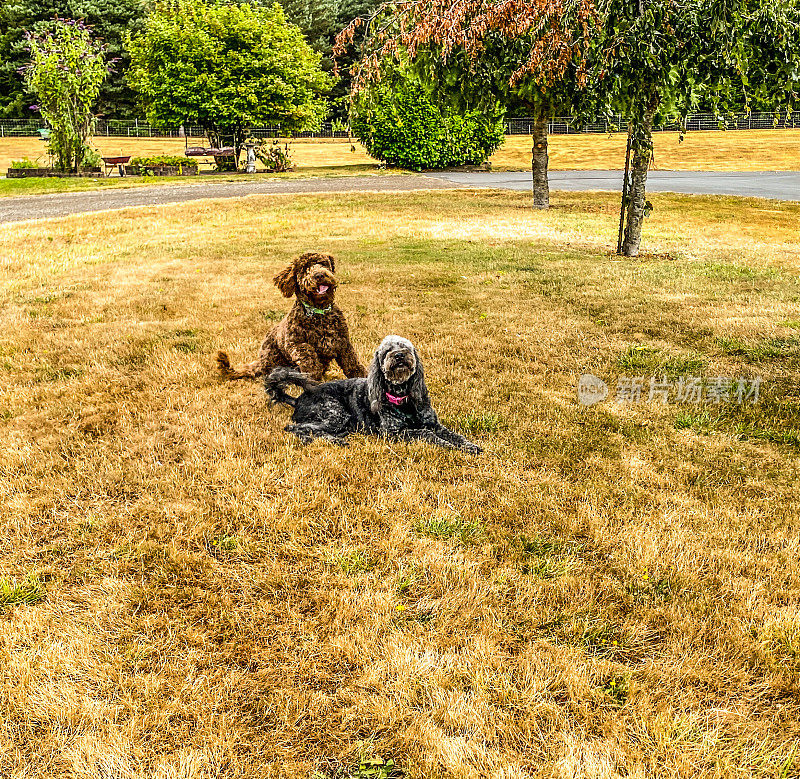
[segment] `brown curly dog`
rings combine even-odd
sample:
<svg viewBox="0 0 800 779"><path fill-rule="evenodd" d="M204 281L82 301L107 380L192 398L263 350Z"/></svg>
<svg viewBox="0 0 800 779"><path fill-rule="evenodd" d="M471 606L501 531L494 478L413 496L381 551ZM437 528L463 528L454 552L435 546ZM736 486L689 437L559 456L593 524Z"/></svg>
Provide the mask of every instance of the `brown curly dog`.
<svg viewBox="0 0 800 779"><path fill-rule="evenodd" d="M327 254L307 252L301 255L273 278L274 283L286 298L295 297L294 307L267 335L261 346L256 361L237 367L232 367L227 353L218 352L217 361L221 374L228 379L255 378L269 373L275 367L294 367L316 380L321 380L334 359L348 378L366 376L365 368L360 362L350 341L347 324L343 313L333 302L337 285L334 258Z"/></svg>

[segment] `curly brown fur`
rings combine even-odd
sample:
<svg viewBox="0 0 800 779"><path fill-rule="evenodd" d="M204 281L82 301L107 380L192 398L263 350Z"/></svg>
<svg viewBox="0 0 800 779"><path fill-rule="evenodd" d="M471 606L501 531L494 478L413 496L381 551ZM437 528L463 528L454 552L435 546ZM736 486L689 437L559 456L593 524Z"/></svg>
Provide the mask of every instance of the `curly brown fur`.
<svg viewBox="0 0 800 779"><path fill-rule="evenodd" d="M353 348L344 314L333 302L337 285L334 258L328 254L307 252L294 259L291 264L275 275L273 281L285 298L295 297L294 305L288 314L266 335L255 361L233 368L226 352L218 352L216 359L220 373L227 379L255 378L269 373L274 367L293 367L320 381L334 360L347 377L364 377L366 373ZM309 309L324 310L320 314Z"/></svg>
<svg viewBox="0 0 800 779"><path fill-rule="evenodd" d="M407 339L387 335L376 352L367 378L355 378L319 384L293 369L275 368L265 380L265 388L272 402L285 404L293 408L292 423L285 428L305 442L320 438L342 445L347 445L347 436L352 432L375 434L394 439L409 440L424 440L440 446L477 454L482 451L480 447L442 425L431 406L422 366L415 348ZM295 386L304 390L296 399L286 392L287 386Z"/></svg>

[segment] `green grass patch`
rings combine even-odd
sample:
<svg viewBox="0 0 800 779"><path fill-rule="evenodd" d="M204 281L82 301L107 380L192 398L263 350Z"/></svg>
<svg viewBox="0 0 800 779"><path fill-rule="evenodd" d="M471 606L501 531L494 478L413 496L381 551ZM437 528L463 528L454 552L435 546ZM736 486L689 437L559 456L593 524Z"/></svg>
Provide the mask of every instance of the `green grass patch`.
<svg viewBox="0 0 800 779"><path fill-rule="evenodd" d="M417 565L413 564L409 566L402 564L399 570L395 582L395 589L398 595L408 595L415 585L421 581L423 573Z"/></svg>
<svg viewBox="0 0 800 779"><path fill-rule="evenodd" d="M723 354L742 357L746 362L753 363L782 359L794 364L800 361L800 336L785 336L751 340L735 337L728 338L722 337L715 340Z"/></svg>
<svg viewBox="0 0 800 779"><path fill-rule="evenodd" d="M705 357L697 354L673 355L655 347L646 345L629 345L625 351L616 358L616 366L628 376L664 376L670 378L685 376L699 375L706 367L708 363Z"/></svg>
<svg viewBox="0 0 800 779"><path fill-rule="evenodd" d="M800 624L795 620L786 619L769 625L763 632L761 637L766 650L782 664L800 668Z"/></svg>
<svg viewBox="0 0 800 779"><path fill-rule="evenodd" d="M218 557L231 556L241 547L241 539L234 535L226 534L221 534L208 541L207 546L208 550L213 556Z"/></svg>
<svg viewBox="0 0 800 779"><path fill-rule="evenodd" d="M163 339L171 348L184 353L195 353L202 350L201 333L194 329L180 329L164 335Z"/></svg>
<svg viewBox="0 0 800 779"><path fill-rule="evenodd" d="M574 545L568 545L555 539L539 538L531 538L525 535L519 535L513 539L511 545L518 557L518 563L520 570L523 574L535 576L542 579L551 579L560 577L565 575L577 566L576 549Z"/></svg>
<svg viewBox="0 0 800 779"><path fill-rule="evenodd" d="M20 581L14 579L0 578L0 610L16 605L33 605L44 598L44 588L36 576L30 575Z"/></svg>
<svg viewBox="0 0 800 779"><path fill-rule="evenodd" d="M81 366L64 366L60 367L48 365L36 367L34 381L43 383L52 382L64 382L82 376L85 372L85 368Z"/></svg>
<svg viewBox="0 0 800 779"><path fill-rule="evenodd" d="M356 576L369 571L375 566L375 561L366 550L359 548L352 548L354 549L342 550L332 554L329 559L329 563L334 567L338 569L348 576Z"/></svg>
<svg viewBox="0 0 800 779"><path fill-rule="evenodd" d="M703 435L708 435L721 429L720 421L721 417L717 414L713 414L707 411L682 411L677 414L674 424L675 429L682 430L691 430L696 433Z"/></svg>
<svg viewBox="0 0 800 779"><path fill-rule="evenodd" d="M489 412L477 412L473 413L458 414L453 421L453 425L456 429L466 433L476 434L483 433L494 433L508 426L504 418L497 414Z"/></svg>
<svg viewBox="0 0 800 779"><path fill-rule="evenodd" d="M733 263L707 262L697 267L698 275L717 280L733 282L738 281L756 281L776 278L780 274L774 268L753 268L749 266Z"/></svg>
<svg viewBox="0 0 800 779"><path fill-rule="evenodd" d="M53 291L47 292L27 298L24 298L22 302L33 305L46 305L55 301L68 299L73 296L74 292L73 290L62 290L60 291Z"/></svg>
<svg viewBox="0 0 800 779"><path fill-rule="evenodd" d="M355 766L334 768L323 771L313 771L307 779L403 779L406 775L404 771L398 767L393 759L372 755L373 756L362 757Z"/></svg>
<svg viewBox="0 0 800 779"><path fill-rule="evenodd" d="M800 405L793 400L774 400L769 398L758 404L731 404L720 406L718 410L683 410L675 416L674 427L679 430L691 430L697 434L706 436L718 433L726 434L741 440L756 442L760 441L784 445L800 449Z"/></svg>
<svg viewBox="0 0 800 779"><path fill-rule="evenodd" d="M607 678L603 686L603 691L611 700L613 705L618 708L624 706L628 699L630 690L628 677L624 675L613 675Z"/></svg>
<svg viewBox="0 0 800 779"><path fill-rule="evenodd" d="M485 535L484 527L478 522L467 520L456 514L445 514L421 518L415 526L415 530L418 534L442 540L455 540L464 545L468 545L480 541Z"/></svg>
<svg viewBox="0 0 800 779"><path fill-rule="evenodd" d="M577 616L567 628L565 635L568 643L575 645L582 645L589 654L606 658L614 658L625 650L625 643L623 635L617 626L589 616Z"/></svg>

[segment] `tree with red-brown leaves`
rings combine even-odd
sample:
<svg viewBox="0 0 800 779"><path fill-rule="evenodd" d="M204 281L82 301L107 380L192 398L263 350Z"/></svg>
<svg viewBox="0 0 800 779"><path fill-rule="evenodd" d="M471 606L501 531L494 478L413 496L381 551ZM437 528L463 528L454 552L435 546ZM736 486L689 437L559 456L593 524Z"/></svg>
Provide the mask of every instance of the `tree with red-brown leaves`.
<svg viewBox="0 0 800 779"><path fill-rule="evenodd" d="M584 55L599 19L594 0L402 0L385 4L369 17L357 17L339 34L333 54L344 53L358 38L363 56L352 68L354 91L359 91L372 81L378 81L387 63L403 60L412 62L427 82L436 84L438 92L472 108L504 106L511 104L524 105L534 118L532 164L534 207L549 207L547 136L547 121L557 112L570 111L575 94L586 86Z"/></svg>

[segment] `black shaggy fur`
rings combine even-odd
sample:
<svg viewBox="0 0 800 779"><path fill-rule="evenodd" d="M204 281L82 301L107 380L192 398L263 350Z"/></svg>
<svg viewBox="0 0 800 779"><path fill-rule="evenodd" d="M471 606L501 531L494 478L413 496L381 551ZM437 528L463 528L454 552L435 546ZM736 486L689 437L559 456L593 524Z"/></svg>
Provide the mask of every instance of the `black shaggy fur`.
<svg viewBox="0 0 800 779"><path fill-rule="evenodd" d="M416 439L474 454L480 453L482 449L462 436L441 425L430 403L422 366L415 348L408 340L395 336L387 336L376 351L367 378L356 378L320 383L293 369L276 367L265 380L265 388L272 402L293 407L292 422L285 429L307 442L317 437L342 445L346 445L349 433L357 432L407 440ZM303 391L296 399L285 391L288 386L299 386Z"/></svg>

